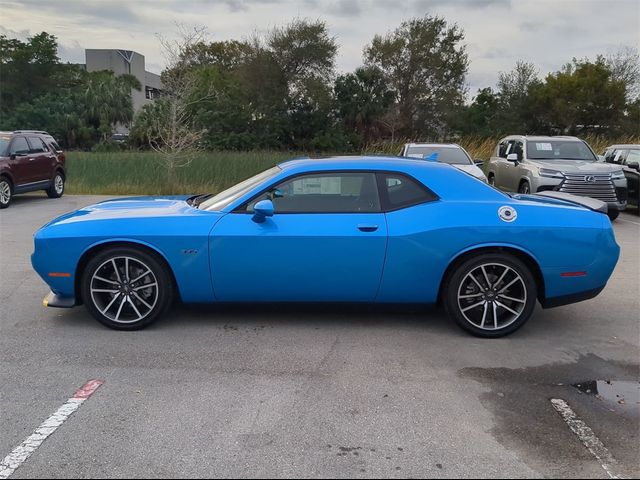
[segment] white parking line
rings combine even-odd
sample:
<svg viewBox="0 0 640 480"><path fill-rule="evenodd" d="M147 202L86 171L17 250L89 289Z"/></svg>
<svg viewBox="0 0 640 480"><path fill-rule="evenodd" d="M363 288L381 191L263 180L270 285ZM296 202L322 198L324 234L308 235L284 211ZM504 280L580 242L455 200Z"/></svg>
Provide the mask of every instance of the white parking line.
<svg viewBox="0 0 640 480"><path fill-rule="evenodd" d="M34 433L27 438L22 444L17 447L8 455L4 459L0 464L0 479L7 479L39 448L42 443L62 425L72 414L76 412L79 408L104 382L100 380L90 380L83 387L76 391L74 395L50 417L36 429Z"/></svg>
<svg viewBox="0 0 640 480"><path fill-rule="evenodd" d="M550 399L553 406L567 424L573 433L577 435L580 440L585 446L594 456L611 479L621 479L625 478L624 476L614 473L616 462L609 451L590 428L581 420L563 399Z"/></svg>

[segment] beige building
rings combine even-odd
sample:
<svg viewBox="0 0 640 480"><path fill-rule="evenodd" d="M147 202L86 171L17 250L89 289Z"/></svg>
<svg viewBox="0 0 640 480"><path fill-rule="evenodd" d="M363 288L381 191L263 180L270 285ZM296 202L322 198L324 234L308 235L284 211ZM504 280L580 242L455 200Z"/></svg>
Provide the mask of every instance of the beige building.
<svg viewBox="0 0 640 480"><path fill-rule="evenodd" d="M135 76L140 82L143 88L139 91L132 89L132 96L134 111L136 113L146 104L150 102L158 95L161 90L161 81L159 75L146 71L145 66L145 57L138 53L130 50L108 49L85 49L85 56L86 62L85 67L88 72L107 70L113 71L116 75L129 74ZM125 127L117 127L118 133L125 133L129 130Z"/></svg>

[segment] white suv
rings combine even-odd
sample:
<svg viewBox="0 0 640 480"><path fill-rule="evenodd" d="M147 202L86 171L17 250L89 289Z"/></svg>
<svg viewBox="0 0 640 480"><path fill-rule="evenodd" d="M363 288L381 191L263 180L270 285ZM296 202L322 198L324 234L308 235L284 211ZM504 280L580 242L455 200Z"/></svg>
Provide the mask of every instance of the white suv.
<svg viewBox="0 0 640 480"><path fill-rule="evenodd" d="M410 143L405 144L399 156L417 158L435 161L443 163L447 163L487 183L487 178L479 166L484 162L480 161L474 162L466 151L460 146L456 144L426 143Z"/></svg>

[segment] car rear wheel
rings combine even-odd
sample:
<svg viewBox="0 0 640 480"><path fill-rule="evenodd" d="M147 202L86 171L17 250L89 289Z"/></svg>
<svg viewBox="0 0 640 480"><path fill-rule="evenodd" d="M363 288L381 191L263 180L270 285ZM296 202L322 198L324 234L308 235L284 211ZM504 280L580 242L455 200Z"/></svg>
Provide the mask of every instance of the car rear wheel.
<svg viewBox="0 0 640 480"><path fill-rule="evenodd" d="M65 183L65 179L63 175L59 172L57 172L51 184L51 185L47 191L47 195L51 198L60 198L64 193Z"/></svg>
<svg viewBox="0 0 640 480"><path fill-rule="evenodd" d="M533 313L537 296L537 290L535 280L529 268L513 255L498 254L483 254L469 259L457 266L448 279L444 296L446 312L464 329L477 336L491 338L499 337L512 333L524 325Z"/></svg>
<svg viewBox="0 0 640 480"><path fill-rule="evenodd" d="M528 181L522 181L520 185L518 191L521 194L530 194L530 185Z"/></svg>
<svg viewBox="0 0 640 480"><path fill-rule="evenodd" d="M136 330L146 327L165 313L173 302L174 288L172 280L163 261L156 255L132 248L118 247L101 252L89 261L82 276L81 283L82 298L89 312L100 322L108 327L119 330Z"/></svg>
<svg viewBox="0 0 640 480"><path fill-rule="evenodd" d="M0 209L6 208L10 205L12 198L12 186L10 182L4 177L0 177Z"/></svg>

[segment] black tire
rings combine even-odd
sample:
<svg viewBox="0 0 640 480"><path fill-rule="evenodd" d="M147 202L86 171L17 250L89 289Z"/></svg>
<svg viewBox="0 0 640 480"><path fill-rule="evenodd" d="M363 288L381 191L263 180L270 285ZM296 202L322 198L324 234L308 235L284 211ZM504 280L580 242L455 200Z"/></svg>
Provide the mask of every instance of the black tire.
<svg viewBox="0 0 640 480"><path fill-rule="evenodd" d="M616 209L609 209L607 213L608 216L611 221L613 221L617 219L620 213L620 211Z"/></svg>
<svg viewBox="0 0 640 480"><path fill-rule="evenodd" d="M530 318L534 310L537 297L537 288L534 276L528 267L521 261L512 255L499 253L488 253L471 257L456 265L449 275L444 287L443 298L447 314L463 329L478 337L495 338L510 334L522 327ZM497 282L492 288L481 290L469 276L478 271L482 272L483 265L490 283ZM473 275L484 288L488 285L483 273ZM499 294L512 279L516 279L515 283ZM505 270L510 270L501 281L500 277ZM467 308L478 302L484 302L475 307ZM505 295L512 300L506 300ZM511 311L518 313L517 317Z"/></svg>
<svg viewBox="0 0 640 480"><path fill-rule="evenodd" d="M13 196L13 187L10 181L5 177L0 177L0 209L4 209L10 206Z"/></svg>
<svg viewBox="0 0 640 480"><path fill-rule="evenodd" d="M495 176L493 174L489 174L488 179L488 184L495 187Z"/></svg>
<svg viewBox="0 0 640 480"><path fill-rule="evenodd" d="M530 186L529 182L525 180L521 182L518 189L518 193L523 194L530 194L531 192Z"/></svg>
<svg viewBox="0 0 640 480"><path fill-rule="evenodd" d="M65 187L65 177L61 172L57 171L52 181L50 187L46 191L49 198L59 198L63 196Z"/></svg>
<svg viewBox="0 0 640 480"><path fill-rule="evenodd" d="M156 254L141 249L125 247L115 247L99 253L90 259L82 275L80 288L83 301L88 311L102 324L112 329L129 331L142 329L152 323L168 311L173 302L175 289L172 277L164 260ZM134 282L135 278L145 271L144 266L150 273ZM119 293L95 292L98 290L111 290ZM118 273L113 266L113 261L117 265ZM94 275L99 277L106 280L96 279ZM156 290L153 289L152 284L156 284ZM124 274L126 267L128 274ZM150 284L149 288L143 287Z"/></svg>

